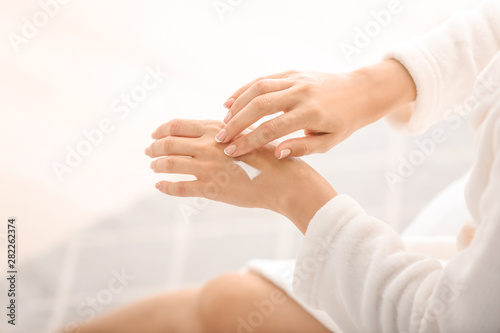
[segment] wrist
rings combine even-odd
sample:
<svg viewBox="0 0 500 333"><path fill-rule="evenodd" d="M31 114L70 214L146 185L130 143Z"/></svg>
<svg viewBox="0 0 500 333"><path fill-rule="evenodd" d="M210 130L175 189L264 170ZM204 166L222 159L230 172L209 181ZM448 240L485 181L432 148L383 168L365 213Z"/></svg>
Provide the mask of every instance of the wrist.
<svg viewBox="0 0 500 333"><path fill-rule="evenodd" d="M337 195L333 187L320 175L313 169L307 166L311 170L305 170L295 177L290 187L283 191L279 198L279 202L275 211L291 220L302 233L305 233L310 222L318 210L334 197Z"/></svg>
<svg viewBox="0 0 500 333"><path fill-rule="evenodd" d="M364 89L368 97L366 100L370 104L364 109L369 111L365 118L366 120L366 125L376 121L390 113L416 100L416 86L411 76L405 67L398 61L394 59L387 59L376 64L358 69L354 73L359 76L365 85Z"/></svg>

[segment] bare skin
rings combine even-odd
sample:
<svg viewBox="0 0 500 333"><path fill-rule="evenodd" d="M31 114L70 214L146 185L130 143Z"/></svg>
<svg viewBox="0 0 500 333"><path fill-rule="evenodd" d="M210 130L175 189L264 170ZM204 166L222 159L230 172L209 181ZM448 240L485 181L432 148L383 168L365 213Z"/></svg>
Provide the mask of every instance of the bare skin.
<svg viewBox="0 0 500 333"><path fill-rule="evenodd" d="M304 73L291 71L260 78L242 87L224 103L229 110L224 123L212 121L174 120L159 127L153 134L154 143L146 149L146 154L156 159L150 166L157 173L177 173L195 175L196 181L178 182L161 181L155 185L159 191L172 196L203 197L243 207L258 207L273 210L289 218L302 233L306 232L308 224L318 209L337 194L330 184L302 160L288 157L327 151L358 129L377 120L390 113L400 119L407 119L411 113L409 105L416 97L416 86L406 70L397 60L388 60L347 74ZM270 282L257 275L233 273L218 277L201 288L174 292L137 303L80 327L75 331L83 333L114 332L187 332L194 333L245 332L241 325L249 323L257 308L256 304L268 303L273 294L282 292ZM252 332L329 332L315 318L283 293L280 302L275 303L270 315L257 324L251 326ZM262 170L261 175L252 180L238 167L233 164L236 159ZM261 117L281 111L285 114L261 125L247 135L242 132ZM305 138L286 140L275 147L269 142L300 129L304 130Z"/></svg>
<svg viewBox="0 0 500 333"><path fill-rule="evenodd" d="M213 136L224 125L220 122L176 119L159 127L152 136L155 140L145 153L156 159L150 164L154 172L190 174L196 176L196 181L178 182L161 181L156 187L165 194L177 196L201 196L239 206L268 208L289 217L301 231L305 232L308 222L319 208L336 195L335 190L321 175L300 159L276 160L273 155L274 146L267 145L239 159L226 156L221 145L214 142ZM85 324L72 331L83 333L114 332L172 332L209 333L248 331L249 326L254 332L329 332L317 320L273 284L261 277L252 273L242 274L231 273L214 279L201 288L184 290L148 299L112 313L93 322ZM240 160L261 170L261 174L253 180L234 162ZM259 315L259 308L256 303L268 309L271 301L272 311L265 316ZM245 331L243 325L249 325Z"/></svg>
<svg viewBox="0 0 500 333"><path fill-rule="evenodd" d="M194 175L197 180L177 182L162 181L156 184L159 190L168 195L184 197L202 197L242 207L261 208L272 210L287 217L304 233L314 214L327 202L337 194L331 185L319 174L305 162L297 158L278 160L274 157L275 146L270 144L259 148L246 155L236 159L227 156L223 153L224 145L217 144L212 138L224 125L218 121L209 121L175 119L159 127L153 134L154 142L146 150L146 154L156 159L151 164L151 168L158 173L173 173ZM262 171L263 172L253 180L233 161L242 161Z"/></svg>
<svg viewBox="0 0 500 333"><path fill-rule="evenodd" d="M155 333L164 332L187 333L204 333L243 332L262 333L266 332L283 333L315 332L319 333L330 332L298 304L273 284L258 275L250 273L228 273L208 282L204 287L183 290L158 296L138 302L109 314L92 322L64 332L70 333Z"/></svg>
<svg viewBox="0 0 500 333"><path fill-rule="evenodd" d="M304 130L304 137L285 140L275 148L275 157L300 156L316 153L324 153L348 137L357 130L379 119L392 112L398 112L401 118L409 117L408 104L416 99L416 88L412 78L404 66L393 58L388 60L347 73L326 73L291 71L264 76L245 85L236 91L224 104L229 109L224 121L226 125L216 136L218 142L226 143L233 142L226 150L227 154L234 157L243 155L274 140L299 130ZM263 123L249 134L239 137L242 131L263 117L280 111L284 114Z"/></svg>

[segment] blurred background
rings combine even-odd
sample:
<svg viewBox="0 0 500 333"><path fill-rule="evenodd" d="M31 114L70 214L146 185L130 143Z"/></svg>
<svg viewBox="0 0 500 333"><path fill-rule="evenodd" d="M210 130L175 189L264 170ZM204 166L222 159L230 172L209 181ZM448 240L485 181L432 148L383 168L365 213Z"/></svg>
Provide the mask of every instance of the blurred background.
<svg viewBox="0 0 500 333"><path fill-rule="evenodd" d="M222 119L226 113L221 104L238 88L256 77L289 69L341 72L379 61L385 52L397 43L422 34L443 22L456 10L472 8L478 0L405 1L371 0L280 0L98 1L42 0L0 0L0 205L1 269L6 272L6 242L7 218L15 216L18 224L18 321L15 329L0 322L1 332L55 332L57 328L92 318L131 301L178 288L200 284L221 273L241 268L251 258L283 259L295 257L302 235L284 218L268 211L241 209L218 203L167 197L156 191L153 184L164 176L152 174L144 149L151 142L150 133L159 125L173 118ZM350 194L369 212L401 231L436 193L470 169L473 152L472 134L466 117L460 122L438 124L419 137L403 137L391 131L384 120L363 129L327 154L304 158L331 182L338 192ZM396 3L400 11L389 18L356 53L346 56L341 45L353 45L357 34L376 20L374 14ZM446 139L427 154L420 148L435 128L444 131ZM424 156L397 184L388 181L412 155ZM2 277L0 302L6 303L5 281ZM122 289L109 287L121 275Z"/></svg>

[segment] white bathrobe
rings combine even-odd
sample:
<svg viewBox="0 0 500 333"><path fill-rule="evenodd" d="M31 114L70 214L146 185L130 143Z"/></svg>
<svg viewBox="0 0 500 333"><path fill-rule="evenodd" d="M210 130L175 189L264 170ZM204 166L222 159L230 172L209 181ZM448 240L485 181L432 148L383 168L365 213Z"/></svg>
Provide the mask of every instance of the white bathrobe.
<svg viewBox="0 0 500 333"><path fill-rule="evenodd" d="M460 116L460 112L472 110L471 121L475 132L476 158L466 189L465 199L471 216L478 228L470 246L456 254L445 266L436 258L411 252L397 233L384 222L366 214L356 201L344 194L338 195L319 210L310 222L297 258L293 279L293 297L306 307L324 311L327 316L318 315L318 311L312 311L326 326L337 332L468 332L500 332L500 52L500 0L485 1L477 10L456 14L445 24L422 37L395 47L385 58L396 58L408 69L417 87L417 98L409 119L403 122L392 116L387 120L398 130L410 133L419 133L435 122ZM272 263L253 264L254 269L273 280ZM278 281L277 285L290 290Z"/></svg>

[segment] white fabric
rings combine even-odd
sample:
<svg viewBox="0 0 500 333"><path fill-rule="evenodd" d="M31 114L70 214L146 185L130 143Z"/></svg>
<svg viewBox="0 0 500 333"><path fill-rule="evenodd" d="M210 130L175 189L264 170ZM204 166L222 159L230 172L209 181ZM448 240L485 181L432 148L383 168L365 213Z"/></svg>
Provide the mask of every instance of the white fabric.
<svg viewBox="0 0 500 333"><path fill-rule="evenodd" d="M417 98L410 121L406 123L399 123L397 117L385 117L393 127L400 132L419 133L426 129L431 123L450 117L457 110L456 105L464 102L468 97L472 96L477 76L488 64L500 49L500 2L493 0L488 0L473 11L456 13L449 21L425 35L397 46L385 55L385 58L394 58L401 62L409 71L416 85L417 91ZM464 109L469 109L465 104Z"/></svg>
<svg viewBox="0 0 500 333"><path fill-rule="evenodd" d="M295 264L295 260L276 260L254 259L249 261L242 270L244 272L248 272L248 271L259 274L274 284L289 295L288 296L294 300L313 316L329 330L336 333L341 333L341 331L330 317L324 311L311 308L295 296L292 290L292 281Z"/></svg>
<svg viewBox="0 0 500 333"><path fill-rule="evenodd" d="M455 238L463 224L472 219L466 206L464 195L464 188L470 177L470 172L469 172L450 184L447 188L442 191L423 209L419 213L408 227L403 231L402 236L412 237L421 236L451 236ZM460 221L457 223L451 223L448 221Z"/></svg>
<svg viewBox="0 0 500 333"><path fill-rule="evenodd" d="M468 217L468 213L460 217L460 214L467 210L463 198L465 179L468 179L469 174L465 174L462 178L451 184L428 203L421 212L403 232L403 238L408 250L414 252L425 252L437 258L445 257L450 247L456 250L456 238L443 237L459 230ZM333 320L323 311L312 308L296 297L292 290L292 280L295 267L295 260L274 260L254 259L247 263L243 271L250 271L261 275L283 290L327 328L331 331L337 333L343 333ZM429 242L438 245L429 247Z"/></svg>
<svg viewBox="0 0 500 333"><path fill-rule="evenodd" d="M500 191L500 92L496 83L484 86L484 82L500 82L500 55L496 55L500 48L500 1L486 1L475 11L456 15L446 24L423 37L394 49L388 56L397 58L409 71L417 85L417 100L409 123L396 123L392 118L391 123L400 130L416 133L423 130L434 122L450 116L450 111L460 111L452 105L462 102L467 96L474 96L472 124L475 131L476 159L466 190L466 203L478 230L470 246L453 257L445 267L436 258L408 251L401 237L383 222L369 215L348 195L338 195L320 209L310 223L298 256L294 274L294 294L309 306L325 311L344 332L500 332L500 206L498 202ZM477 89L473 94L475 81L483 69Z"/></svg>

